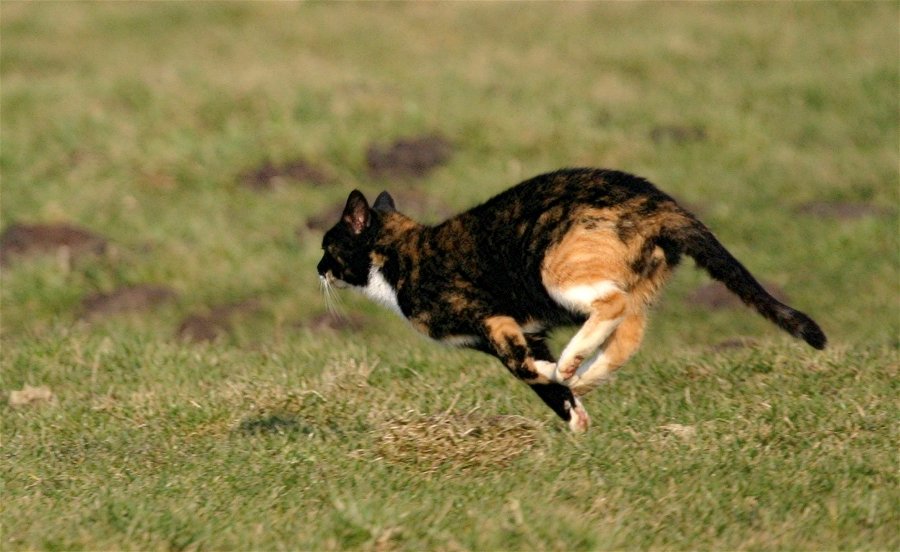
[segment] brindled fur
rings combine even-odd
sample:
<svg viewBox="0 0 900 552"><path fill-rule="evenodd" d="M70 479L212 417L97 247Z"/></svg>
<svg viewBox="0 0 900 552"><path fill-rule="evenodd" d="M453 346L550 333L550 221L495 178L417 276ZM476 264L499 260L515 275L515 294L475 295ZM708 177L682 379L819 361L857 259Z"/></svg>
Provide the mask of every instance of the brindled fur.
<svg viewBox="0 0 900 552"><path fill-rule="evenodd" d="M499 358L513 375L530 385L540 398L576 431L587 429L588 417L577 397L592 389L626 361L641 343L648 309L680 259L685 254L762 315L792 335L821 350L826 336L811 318L775 300L698 219L648 181L622 172L596 169L568 169L534 177L436 226L425 226L398 212L390 195L382 193L371 208L360 191L351 193L341 220L325 234L318 272L325 283L346 283L400 312L418 331L438 341L477 349ZM556 360L544 342L551 329L564 325L582 326Z"/></svg>

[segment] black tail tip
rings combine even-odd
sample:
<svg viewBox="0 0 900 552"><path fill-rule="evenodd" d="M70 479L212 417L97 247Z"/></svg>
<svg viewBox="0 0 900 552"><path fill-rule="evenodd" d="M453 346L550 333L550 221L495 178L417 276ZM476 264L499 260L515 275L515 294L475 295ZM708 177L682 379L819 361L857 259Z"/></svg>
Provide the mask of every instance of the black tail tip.
<svg viewBox="0 0 900 552"><path fill-rule="evenodd" d="M827 341L827 337L815 321L805 314L782 304L778 303L778 307L774 319L779 326L795 337L803 340L815 349L821 350L825 348Z"/></svg>
<svg viewBox="0 0 900 552"><path fill-rule="evenodd" d="M818 350L822 350L826 347L827 341L827 337L818 325L812 320L807 318L805 322L801 327L798 336L808 343L809 345Z"/></svg>

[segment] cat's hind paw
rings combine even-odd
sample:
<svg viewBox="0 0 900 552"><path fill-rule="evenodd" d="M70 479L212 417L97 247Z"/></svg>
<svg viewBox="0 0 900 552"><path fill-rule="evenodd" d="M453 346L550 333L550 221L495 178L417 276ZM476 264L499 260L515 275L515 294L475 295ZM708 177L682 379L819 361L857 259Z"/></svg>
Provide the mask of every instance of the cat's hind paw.
<svg viewBox="0 0 900 552"><path fill-rule="evenodd" d="M584 356L575 356L570 361L564 362L560 362L557 366L557 372L554 380L562 383L566 382L572 378L576 373L578 369L582 364L584 360Z"/></svg>
<svg viewBox="0 0 900 552"><path fill-rule="evenodd" d="M568 369L563 369L556 363L539 360L534 361L534 368L537 373L551 382L569 386L570 381L576 374L577 369L581 362L578 358L578 364L570 364Z"/></svg>

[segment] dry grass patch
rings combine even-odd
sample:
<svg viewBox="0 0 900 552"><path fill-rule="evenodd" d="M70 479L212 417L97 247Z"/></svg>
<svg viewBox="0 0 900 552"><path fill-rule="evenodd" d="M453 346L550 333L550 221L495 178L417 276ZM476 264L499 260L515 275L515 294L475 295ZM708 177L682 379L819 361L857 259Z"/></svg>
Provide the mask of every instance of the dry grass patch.
<svg viewBox="0 0 900 552"><path fill-rule="evenodd" d="M476 411L462 412L450 410L426 416L413 412L385 420L375 428L378 435L375 448L378 455L389 462L414 466L422 473L434 473L444 468L450 468L457 471L487 467L495 468L508 465L512 460L533 448L537 440L538 424L521 416L507 415L487 415Z"/></svg>
<svg viewBox="0 0 900 552"><path fill-rule="evenodd" d="M51 403L55 402L55 397L51 390L45 386L38 386L34 387L26 384L23 389L11 391L8 396L8 404L12 407L16 408L26 406L36 405L44 403Z"/></svg>

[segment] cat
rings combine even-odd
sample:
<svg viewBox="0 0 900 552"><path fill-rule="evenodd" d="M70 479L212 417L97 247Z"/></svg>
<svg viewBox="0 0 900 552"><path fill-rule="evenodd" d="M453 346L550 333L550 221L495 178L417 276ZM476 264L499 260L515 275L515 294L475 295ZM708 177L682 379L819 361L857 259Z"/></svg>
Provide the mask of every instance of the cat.
<svg viewBox="0 0 900 552"><path fill-rule="evenodd" d="M627 361L642 342L648 308L684 254L768 320L817 349L824 349L827 337L810 317L774 299L739 261L731 255L704 224L647 180L624 172L600 169L565 169L531 178L471 209L434 226L425 226L399 212L390 194L382 191L372 206L358 189L350 193L340 220L323 235L323 257L316 268L325 289L352 287L407 319L416 331L445 344L478 350L497 357L514 376L527 384L575 432L587 431L590 419L579 397L598 386ZM581 325L556 360L546 342L549 330L566 325Z"/></svg>

